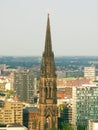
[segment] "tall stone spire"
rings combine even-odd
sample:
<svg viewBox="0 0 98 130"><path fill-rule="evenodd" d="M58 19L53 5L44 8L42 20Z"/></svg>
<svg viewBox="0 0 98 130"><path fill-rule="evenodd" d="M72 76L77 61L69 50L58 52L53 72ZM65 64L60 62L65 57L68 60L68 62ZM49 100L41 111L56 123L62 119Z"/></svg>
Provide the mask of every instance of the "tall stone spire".
<svg viewBox="0 0 98 130"><path fill-rule="evenodd" d="M46 129L52 130L54 128L58 128L58 121L57 104L57 95L56 78L55 68L54 55L52 49L51 37L50 24L49 14L48 13L47 24L46 30L45 45L44 52L43 52L41 68L40 73L40 86L39 103L39 125L38 130L48 130Z"/></svg>
<svg viewBox="0 0 98 130"><path fill-rule="evenodd" d="M55 71L54 55L54 54L52 50L52 46L51 35L50 24L49 13L48 15L47 22L46 33L45 42L45 46L42 59L41 71L41 75L51 77L52 76L56 76Z"/></svg>
<svg viewBox="0 0 98 130"><path fill-rule="evenodd" d="M50 23L49 15L48 13L47 24L46 33L45 46L45 50L44 50L46 55L49 56L51 54L52 50L51 40L51 36Z"/></svg>

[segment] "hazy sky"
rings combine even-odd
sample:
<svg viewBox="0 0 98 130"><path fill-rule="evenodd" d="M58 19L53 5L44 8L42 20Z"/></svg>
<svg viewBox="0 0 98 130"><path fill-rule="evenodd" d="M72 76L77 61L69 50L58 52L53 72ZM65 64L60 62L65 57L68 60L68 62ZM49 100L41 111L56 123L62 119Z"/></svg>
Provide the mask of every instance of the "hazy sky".
<svg viewBox="0 0 98 130"><path fill-rule="evenodd" d="M45 39L46 26L47 18L47 13L50 12L50 20L51 26L52 42L53 50L56 56L60 56L64 55L65 56L72 55L76 56L77 55L97 55L98 57L98 0L0 0L0 55L23 56L34 56L38 55L41 56L44 49Z"/></svg>

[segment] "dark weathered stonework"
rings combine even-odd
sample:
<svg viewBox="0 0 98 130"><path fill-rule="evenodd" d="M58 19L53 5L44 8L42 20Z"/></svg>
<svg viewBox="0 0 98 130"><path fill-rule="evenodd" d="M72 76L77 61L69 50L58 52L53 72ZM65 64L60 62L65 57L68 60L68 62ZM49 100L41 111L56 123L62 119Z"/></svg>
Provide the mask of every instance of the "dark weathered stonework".
<svg viewBox="0 0 98 130"><path fill-rule="evenodd" d="M39 121L38 130L48 130L46 129L52 130L53 128L57 128L58 126L57 115L58 117L57 110L57 95L56 80L55 65L54 58L54 54L52 50L51 38L50 23L49 14L48 16L47 23L46 34L45 43L45 47L42 58L42 61L40 73L40 87L39 104Z"/></svg>

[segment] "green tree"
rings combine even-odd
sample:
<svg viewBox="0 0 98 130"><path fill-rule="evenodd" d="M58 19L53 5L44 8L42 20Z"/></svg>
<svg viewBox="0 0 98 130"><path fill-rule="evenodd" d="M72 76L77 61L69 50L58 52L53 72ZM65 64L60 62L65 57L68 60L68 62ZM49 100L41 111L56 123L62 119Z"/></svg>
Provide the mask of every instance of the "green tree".
<svg viewBox="0 0 98 130"><path fill-rule="evenodd" d="M9 97L13 96L14 92L13 90L6 90L7 98L11 98Z"/></svg>
<svg viewBox="0 0 98 130"><path fill-rule="evenodd" d="M74 130L71 125L67 124L69 125L62 125L62 126L61 130Z"/></svg>
<svg viewBox="0 0 98 130"><path fill-rule="evenodd" d="M65 104L60 104L58 108L58 109L61 113L64 109L65 107Z"/></svg>
<svg viewBox="0 0 98 130"><path fill-rule="evenodd" d="M57 128L53 128L52 130L57 130ZM49 129L47 128L47 130L51 130Z"/></svg>
<svg viewBox="0 0 98 130"><path fill-rule="evenodd" d="M85 130L85 126L83 126L79 125L77 128L77 130Z"/></svg>

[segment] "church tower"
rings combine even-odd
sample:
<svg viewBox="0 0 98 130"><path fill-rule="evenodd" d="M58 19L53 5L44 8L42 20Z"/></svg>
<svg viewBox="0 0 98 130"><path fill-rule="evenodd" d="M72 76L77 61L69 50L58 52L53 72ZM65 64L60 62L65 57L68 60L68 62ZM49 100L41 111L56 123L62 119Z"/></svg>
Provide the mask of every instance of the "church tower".
<svg viewBox="0 0 98 130"><path fill-rule="evenodd" d="M39 104L39 127L38 125L39 130L52 130L54 128L58 128L58 122L57 101L57 95L56 78L55 67L54 58L54 54L52 50L51 35L50 26L50 22L49 15L48 13L47 24L46 30L45 45L44 52L43 52L41 68L40 73L40 87Z"/></svg>

